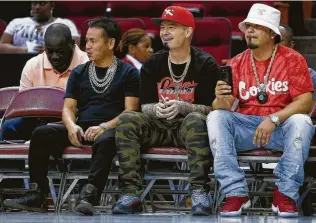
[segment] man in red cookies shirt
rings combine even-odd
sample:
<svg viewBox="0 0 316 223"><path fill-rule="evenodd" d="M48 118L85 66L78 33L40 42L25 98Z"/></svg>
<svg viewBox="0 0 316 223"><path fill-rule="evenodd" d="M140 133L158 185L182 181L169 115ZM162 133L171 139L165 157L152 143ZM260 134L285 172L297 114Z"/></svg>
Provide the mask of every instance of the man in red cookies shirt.
<svg viewBox="0 0 316 223"><path fill-rule="evenodd" d="M277 178L273 198L272 210L280 216L285 217L291 217L298 216L296 205L299 195L298 191L304 180L304 163L308 156L310 143L315 131L310 118L306 114L310 111L312 100L313 85L305 59L300 54L289 48L276 44L280 41L281 35L279 30L280 12L273 8L263 4L254 4L245 20L239 24L239 29L245 33L248 49L227 62L232 67L233 79L233 89L222 81L218 81L215 91L216 97L213 103L213 111L208 115L207 123L210 145L214 158L214 169L215 175L221 186L221 191L226 197L226 202L221 211L221 216L236 216L241 214L242 209L250 206L250 201L248 197L248 189L244 174L237 161L237 152L261 148L278 150L284 152L273 173ZM230 110L235 99L239 99L239 106L237 112L231 112Z"/></svg>

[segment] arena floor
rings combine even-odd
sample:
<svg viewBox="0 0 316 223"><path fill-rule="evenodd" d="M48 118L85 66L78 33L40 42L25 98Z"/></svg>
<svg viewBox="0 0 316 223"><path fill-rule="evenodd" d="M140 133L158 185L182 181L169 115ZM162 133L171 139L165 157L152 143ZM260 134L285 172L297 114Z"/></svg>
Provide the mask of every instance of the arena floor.
<svg viewBox="0 0 316 223"><path fill-rule="evenodd" d="M185 222L204 223L216 222L221 223L309 223L316 222L316 217L300 217L296 219L291 219L279 218L272 216L244 216L236 218L222 218L218 216L200 217L193 217L189 214L167 213L144 214L140 215L123 215L99 214L92 216L80 216L75 214L65 213L59 215L52 213L45 214L20 212L21 213L0 213L0 223L51 223L98 223L157 223L155 222L164 223L166 222L175 223Z"/></svg>

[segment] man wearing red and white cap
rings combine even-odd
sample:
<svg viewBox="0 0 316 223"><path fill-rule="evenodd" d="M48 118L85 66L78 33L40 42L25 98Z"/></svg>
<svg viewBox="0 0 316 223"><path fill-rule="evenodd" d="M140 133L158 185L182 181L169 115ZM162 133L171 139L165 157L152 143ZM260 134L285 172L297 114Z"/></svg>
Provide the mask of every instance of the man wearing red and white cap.
<svg viewBox="0 0 316 223"><path fill-rule="evenodd" d="M274 174L277 178L273 196L272 211L283 217L292 217L299 216L296 205L299 195L299 187L304 183L304 163L308 157L311 140L315 131L310 117L307 115L310 111L312 100L313 85L306 62L302 55L291 49L278 44L281 38L281 34L279 30L280 16L280 11L264 4L254 4L245 20L239 24L240 30L245 33L248 49L227 62L232 67L233 77L233 89L222 81L218 81L215 92L216 98L213 104L213 111L208 115L207 122L210 144L214 158L214 173L221 186L220 190L226 197L226 201L221 211L221 216L236 216L241 214L243 209L251 205L248 195L248 189L243 170L238 165L236 152L260 149L271 149L283 152L279 162L274 170ZM229 112L236 98L239 102L238 112Z"/></svg>
<svg viewBox="0 0 316 223"><path fill-rule="evenodd" d="M112 213L134 213L142 210L141 197L143 192L140 159L140 154L146 152L146 148L157 146L186 148L189 161L190 173L189 178L191 193L193 215L209 215L211 210L211 198L208 194L209 190L208 184L209 180L208 175L211 164L211 155L207 133L206 116L211 109L211 103L214 99L214 91L216 84L218 67L213 57L201 50L190 46L195 27L194 16L186 8L175 6L170 6L164 10L161 18L152 20L160 25L160 36L166 48L156 53L145 62L141 70L141 87L140 92L141 112L126 112L120 116L117 128L116 141L119 157L120 167L119 174L123 194L116 204L112 208Z"/></svg>

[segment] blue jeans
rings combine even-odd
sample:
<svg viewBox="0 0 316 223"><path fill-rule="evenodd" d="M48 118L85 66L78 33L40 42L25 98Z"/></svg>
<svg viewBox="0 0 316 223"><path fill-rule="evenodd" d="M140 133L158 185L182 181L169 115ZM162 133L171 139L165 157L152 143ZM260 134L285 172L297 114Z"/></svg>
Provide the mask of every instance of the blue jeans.
<svg viewBox="0 0 316 223"><path fill-rule="evenodd" d="M222 110L217 110L210 113L207 118L207 125L210 145L214 158L214 170L215 176L221 185L220 189L223 194L227 196L248 196L248 189L243 170L239 166L237 160L237 152L251 150L258 148L253 142L253 137L257 127L266 118L261 116L253 116ZM281 193L297 201L299 196L298 190L304 181L304 163L308 157L311 140L315 131L309 116L301 114L297 114L290 117L274 130L271 136L270 141L264 148L276 150L284 152L279 162L274 171L274 174L277 178L276 184Z"/></svg>
<svg viewBox="0 0 316 223"><path fill-rule="evenodd" d="M0 131L0 141L5 140L26 140L26 141L30 140L32 133L36 127L47 124L43 121L36 118L12 118L14 119L5 120L3 123L2 128Z"/></svg>

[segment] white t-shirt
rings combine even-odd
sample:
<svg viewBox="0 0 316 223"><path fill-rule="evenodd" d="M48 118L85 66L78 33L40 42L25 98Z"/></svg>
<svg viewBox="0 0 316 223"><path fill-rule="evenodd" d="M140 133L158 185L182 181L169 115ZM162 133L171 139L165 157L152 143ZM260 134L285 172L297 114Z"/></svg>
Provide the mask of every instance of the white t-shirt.
<svg viewBox="0 0 316 223"><path fill-rule="evenodd" d="M68 19L57 18L51 23L41 26L41 30L37 30L36 26L40 25L34 20L30 17L26 17L24 18L18 18L11 21L6 28L4 32L10 35L12 35L13 39L13 45L26 47L26 43L28 40L31 41L36 40L37 43L40 44L44 45L44 36L45 32L49 25L56 23L61 23L66 25L69 27L73 37L78 37L80 36L76 27L74 23Z"/></svg>

